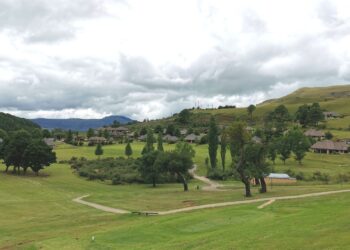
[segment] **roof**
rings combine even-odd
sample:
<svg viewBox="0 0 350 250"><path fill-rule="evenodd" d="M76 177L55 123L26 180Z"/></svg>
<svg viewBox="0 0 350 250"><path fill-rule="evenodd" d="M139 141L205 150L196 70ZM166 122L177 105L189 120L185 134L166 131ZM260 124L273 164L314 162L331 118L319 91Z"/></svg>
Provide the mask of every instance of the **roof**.
<svg viewBox="0 0 350 250"><path fill-rule="evenodd" d="M283 173L282 173L271 173L267 176L270 178L283 179L294 179L292 178L287 174Z"/></svg>
<svg viewBox="0 0 350 250"><path fill-rule="evenodd" d="M54 138L44 138L43 140L46 144L46 145L50 146L54 146Z"/></svg>
<svg viewBox="0 0 350 250"><path fill-rule="evenodd" d="M168 141L178 141L178 137L169 135L165 135L163 138L163 140Z"/></svg>
<svg viewBox="0 0 350 250"><path fill-rule="evenodd" d="M347 151L349 146L344 142L335 142L328 140L324 141L320 141L315 143L315 144L311 146L312 149L325 150L332 150L343 151Z"/></svg>
<svg viewBox="0 0 350 250"><path fill-rule="evenodd" d="M324 112L322 113L326 116L335 116L335 117L340 115L336 112Z"/></svg>
<svg viewBox="0 0 350 250"><path fill-rule="evenodd" d="M188 131L187 129L181 129L180 132L181 135L186 135Z"/></svg>
<svg viewBox="0 0 350 250"><path fill-rule="evenodd" d="M185 138L186 141L195 141L197 138L198 137L194 134L189 134L191 135L187 135Z"/></svg>
<svg viewBox="0 0 350 250"><path fill-rule="evenodd" d="M313 129L311 129L307 130L304 134L305 136L316 137L324 137L325 135L326 134L322 131L317 130Z"/></svg>
<svg viewBox="0 0 350 250"><path fill-rule="evenodd" d="M91 137L90 136L89 141L106 141L106 138L102 137Z"/></svg>
<svg viewBox="0 0 350 250"><path fill-rule="evenodd" d="M147 137L147 135L142 135L138 137L138 140L145 140Z"/></svg>
<svg viewBox="0 0 350 250"><path fill-rule="evenodd" d="M253 138L252 136L252 141L256 143L262 143L262 139L260 137L256 136L254 136Z"/></svg>
<svg viewBox="0 0 350 250"><path fill-rule="evenodd" d="M129 129L125 127L118 127L117 126L116 131L129 131Z"/></svg>

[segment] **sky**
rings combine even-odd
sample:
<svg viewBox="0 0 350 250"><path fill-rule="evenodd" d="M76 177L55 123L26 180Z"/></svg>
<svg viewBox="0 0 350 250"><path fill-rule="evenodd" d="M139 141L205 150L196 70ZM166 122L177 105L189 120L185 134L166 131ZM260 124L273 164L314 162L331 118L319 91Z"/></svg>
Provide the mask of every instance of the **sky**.
<svg viewBox="0 0 350 250"><path fill-rule="evenodd" d="M225 0L50 0L0 0L0 111L27 118L45 117L50 118L98 118L110 115L124 115L137 120L162 118L197 105L203 108L225 105L245 106L285 95L301 87L325 86L350 83L350 1L305 0L301 1L291 0L247 0L243 1Z"/></svg>

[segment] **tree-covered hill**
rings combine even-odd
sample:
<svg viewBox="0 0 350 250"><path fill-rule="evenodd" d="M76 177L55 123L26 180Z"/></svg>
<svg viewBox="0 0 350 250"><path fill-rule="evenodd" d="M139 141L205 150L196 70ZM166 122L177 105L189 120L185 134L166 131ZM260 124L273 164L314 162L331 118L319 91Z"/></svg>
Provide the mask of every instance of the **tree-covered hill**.
<svg viewBox="0 0 350 250"><path fill-rule="evenodd" d="M22 129L29 131L30 131L36 128L40 128L40 126L34 123L27 119L21 118L5 113L0 112L0 129L4 130L8 132L14 131Z"/></svg>

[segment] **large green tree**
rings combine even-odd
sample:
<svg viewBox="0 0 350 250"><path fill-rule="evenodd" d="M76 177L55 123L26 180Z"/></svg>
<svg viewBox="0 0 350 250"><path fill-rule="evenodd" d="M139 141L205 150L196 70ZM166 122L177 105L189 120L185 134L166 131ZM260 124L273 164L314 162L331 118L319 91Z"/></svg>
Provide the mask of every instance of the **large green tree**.
<svg viewBox="0 0 350 250"><path fill-rule="evenodd" d="M251 122L253 119L253 113L256 109L256 106L252 104L247 107L247 111L249 115Z"/></svg>
<svg viewBox="0 0 350 250"><path fill-rule="evenodd" d="M280 105L275 108L275 110L270 114L270 118L273 122L276 130L276 134L280 136L284 133L283 132L287 129L288 122L292 119L291 118L290 114L287 108L283 105Z"/></svg>
<svg viewBox="0 0 350 250"><path fill-rule="evenodd" d="M311 145L308 137L304 135L302 131L299 129L292 129L288 134L289 140L291 145L291 149L295 156L295 158L301 166L303 158L305 157L306 153L309 149Z"/></svg>
<svg viewBox="0 0 350 250"><path fill-rule="evenodd" d="M24 161L24 172L26 171L27 167L30 167L34 173L35 172L37 176L39 172L39 171L47 166L50 166L51 164L56 162L56 156L55 152L52 152L52 148L49 147L46 143L41 140L33 140L26 148L23 155Z"/></svg>
<svg viewBox="0 0 350 250"><path fill-rule="evenodd" d="M190 146L192 145L186 142L180 142L176 144L175 148L175 152L178 152L180 154L187 155L191 158L194 158L196 153L192 146Z"/></svg>
<svg viewBox="0 0 350 250"><path fill-rule="evenodd" d="M299 107L295 115L296 120L304 127L311 126L317 126L319 122L323 120L324 118L323 112L319 104L320 103L312 103L314 104L310 105L305 104Z"/></svg>
<svg viewBox="0 0 350 250"><path fill-rule="evenodd" d="M4 157L4 153L5 147L8 142L8 136L7 132L1 129L0 130L0 159L3 159Z"/></svg>
<svg viewBox="0 0 350 250"><path fill-rule="evenodd" d="M270 169L269 166L266 161L266 148L263 144L257 143L250 143L246 145L245 154L245 160L246 168L248 169L252 176L254 176L257 181L261 186L260 192L262 193L266 193L267 189L265 180L265 176L270 173Z"/></svg>
<svg viewBox="0 0 350 250"><path fill-rule="evenodd" d="M208 136L208 147L210 162L211 166L213 169L216 168L217 162L217 152L219 143L218 136L218 129L216 123L215 118L212 116L210 120Z"/></svg>
<svg viewBox="0 0 350 250"><path fill-rule="evenodd" d="M250 136L246 129L246 124L241 122L236 122L230 127L228 131L230 143L230 149L232 160L235 164L235 168L242 182L245 186L245 196L250 198L251 194L250 183L251 174L250 170L245 163L245 150L246 146L250 141Z"/></svg>
<svg viewBox="0 0 350 250"><path fill-rule="evenodd" d="M280 156L280 158L283 162L285 164L287 159L289 159L291 155L291 151L292 149L290 140L288 136L283 136L278 139L278 152Z"/></svg>
<svg viewBox="0 0 350 250"><path fill-rule="evenodd" d="M161 175L161 174L165 172L165 168L163 164L162 152L156 151L150 151L144 154L143 154L140 160L139 168L138 169L142 177L147 181L151 181L153 187L156 187L157 182ZM158 160L157 162L155 161Z"/></svg>
<svg viewBox="0 0 350 250"><path fill-rule="evenodd" d="M178 116L178 122L182 124L189 124L190 122L191 113L190 112L188 109L185 109L181 111Z"/></svg>
<svg viewBox="0 0 350 250"><path fill-rule="evenodd" d="M311 125L313 126L317 126L319 122L323 120L324 119L324 115L322 110L319 104L320 103L313 103L310 108L310 117Z"/></svg>
<svg viewBox="0 0 350 250"><path fill-rule="evenodd" d="M20 175L20 168L25 168L25 160L23 156L26 149L31 142L32 141L32 137L31 136L27 131L23 130L19 130L19 131L14 132L12 136L10 137L9 141L4 150L4 162L6 166L6 171L7 173L9 167L12 166L14 167L14 172L16 172Z"/></svg>
<svg viewBox="0 0 350 250"><path fill-rule="evenodd" d="M172 174L176 174L181 180L183 184L184 191L188 191L188 185L186 176L187 176L189 169L191 169L193 165L192 157L188 154L183 154L177 151L174 151L170 152L165 152L161 153L156 162L156 166L163 167L167 170L166 171Z"/></svg>

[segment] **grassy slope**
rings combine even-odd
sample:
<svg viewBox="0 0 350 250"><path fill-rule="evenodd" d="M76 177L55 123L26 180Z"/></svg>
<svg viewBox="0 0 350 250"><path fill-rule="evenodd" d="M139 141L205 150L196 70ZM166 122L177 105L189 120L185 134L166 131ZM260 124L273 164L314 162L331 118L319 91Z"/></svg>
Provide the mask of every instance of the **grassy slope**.
<svg viewBox="0 0 350 250"><path fill-rule="evenodd" d="M346 118L327 121L327 127L330 129L345 129L349 128L350 122L350 111L349 107L350 101L350 85L342 85L338 86L334 86L322 88L302 88L284 97L268 101L258 105L256 110L254 113L254 119L259 123L265 113L271 111L279 105L282 104L286 105L291 114L295 113L298 107L304 104L309 104L315 102L319 102L322 108L329 111L335 111L345 116ZM220 124L228 124L232 122L237 118L247 116L247 112L246 108L236 108L234 109L207 109L193 110L194 118L195 121L209 121L210 115L214 115ZM165 119L152 122L149 124L163 123L168 120Z"/></svg>

